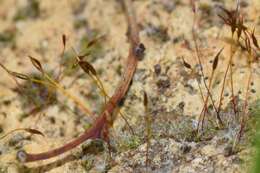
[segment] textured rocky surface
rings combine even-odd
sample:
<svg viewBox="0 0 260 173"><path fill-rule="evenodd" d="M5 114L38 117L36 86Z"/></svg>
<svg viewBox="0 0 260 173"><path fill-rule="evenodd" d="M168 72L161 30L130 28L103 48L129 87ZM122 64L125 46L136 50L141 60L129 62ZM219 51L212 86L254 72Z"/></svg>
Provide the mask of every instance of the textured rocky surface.
<svg viewBox="0 0 260 173"><path fill-rule="evenodd" d="M44 137L18 132L0 141L0 172L101 172L172 172L190 173L203 172L229 173L245 172L250 166L250 156L253 152L248 137L243 137L239 152L232 154L230 150L239 127L239 117L234 117L230 100L231 94L229 82L224 92L224 109L221 114L226 123L226 127L222 131L210 125L216 121L213 111L207 115L206 130L200 138L194 135L199 114L202 110L203 104L196 79L198 76L191 74L189 70L183 67L181 56L190 64L198 68L192 36L193 15L189 1L153 0L139 0L134 2L140 28L140 37L146 48L145 58L140 62L131 87L124 105L121 110L135 131L136 136L132 134L128 127L120 116L116 119L110 134L112 149L112 160L106 145L99 141L87 141L84 145L61 156L53 159L22 165L16 161L16 153L20 148L33 152L41 152L61 145L80 134L91 125L92 118L86 115L65 96L58 92L50 97L45 97L56 92L53 88L37 90L38 86L31 86L36 88L36 93L30 93L31 90L23 90L23 94L17 92L17 86L10 76L1 69L0 88L0 136L15 128L25 127L37 129L44 133ZM118 3L113 0L82 0L58 1L46 0L42 1L30 0L0 0L0 62L10 69L27 74L33 74L37 73L26 56L30 55L36 57L41 61L45 69L57 75L59 63L70 64L65 67L65 76L61 83L70 92L82 100L87 107L97 114L101 111L103 104L103 98L93 81L79 70L71 70L74 54L70 47L75 47L78 52L85 53L84 44L97 36L105 35L94 47L88 59L96 69L107 91L111 96L120 79L128 51L128 46L126 34L127 26L123 12ZM203 53L203 67L206 77L210 77L212 61L219 50L224 47L212 85L212 97L218 102L223 77L230 52L230 28L224 25L218 16L221 12L220 6L230 9L235 7L235 2L230 0L222 1L201 0L197 4L199 20L198 36L200 49ZM239 51L234 57L234 87L235 91L242 108L249 71L245 54ZM241 2L241 9L247 25L255 29L256 35L259 41L260 25L260 0L255 0ZM145 112L142 102L144 89L148 95L149 99L148 109L152 119L152 138L149 151L149 165L146 169ZM250 86L250 104L259 98L260 78L259 64L253 64L253 81ZM31 94L42 109L31 115L27 115L34 107L31 99L25 96ZM67 37L65 57L61 57L63 47L61 38L64 33ZM203 86L202 91L206 95L207 91ZM54 101L46 104L51 97Z"/></svg>

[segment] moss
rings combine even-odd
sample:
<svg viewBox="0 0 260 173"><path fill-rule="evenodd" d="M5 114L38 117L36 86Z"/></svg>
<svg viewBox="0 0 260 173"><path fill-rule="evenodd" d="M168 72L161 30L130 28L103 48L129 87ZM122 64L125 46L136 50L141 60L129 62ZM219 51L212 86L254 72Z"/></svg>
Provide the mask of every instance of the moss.
<svg viewBox="0 0 260 173"><path fill-rule="evenodd" d="M255 138L257 134L258 135L260 127L260 100L257 100L249 106L249 118L247 122L246 122L244 135L242 136L243 141L241 141L241 145L246 146L250 145L257 146L258 140Z"/></svg>
<svg viewBox="0 0 260 173"><path fill-rule="evenodd" d="M93 168L94 164L94 160L92 159L87 159L83 161L82 160L81 164L85 171L89 171Z"/></svg>
<svg viewBox="0 0 260 173"><path fill-rule="evenodd" d="M155 41L161 42L165 42L169 40L170 40L170 36L168 34L168 29L163 26L155 26L149 23L146 27L145 29L148 37L152 38Z"/></svg>
<svg viewBox="0 0 260 173"><path fill-rule="evenodd" d="M82 146L83 153L86 154L97 154L104 151L105 147L104 149L104 142L101 140L92 140L89 144L85 145Z"/></svg>
<svg viewBox="0 0 260 173"><path fill-rule="evenodd" d="M30 81L24 81L26 82L22 83L20 87L16 89L19 94L19 99L21 102L23 110L25 110L29 109L31 111L23 113L20 118L22 119L27 117L28 115L36 113L48 107L49 106L57 103L57 96L56 89L53 87L45 85L43 85ZM35 73L28 75L32 78L43 81L47 82L41 75L37 73ZM52 72L48 72L46 73L50 75L48 76L52 76Z"/></svg>
<svg viewBox="0 0 260 173"><path fill-rule="evenodd" d="M254 132L254 137L253 144L256 150L254 157L254 165L251 172L254 173L259 173L260 171L260 99L258 99L255 103L251 105L250 110L250 115L253 117L251 122L253 123L254 127L250 130Z"/></svg>
<svg viewBox="0 0 260 173"><path fill-rule="evenodd" d="M120 147L122 151L123 150L124 152L124 150L135 149L139 146L141 145L141 141L140 137L136 136L132 136L124 140L120 143Z"/></svg>

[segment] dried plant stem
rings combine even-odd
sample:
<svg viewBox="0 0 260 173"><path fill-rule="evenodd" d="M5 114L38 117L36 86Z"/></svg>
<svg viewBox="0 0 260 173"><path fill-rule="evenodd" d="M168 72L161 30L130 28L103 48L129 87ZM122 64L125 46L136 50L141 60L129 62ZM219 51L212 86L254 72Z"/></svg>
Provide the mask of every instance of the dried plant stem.
<svg viewBox="0 0 260 173"><path fill-rule="evenodd" d="M240 129L233 144L233 148L234 150L238 142L240 141L243 134L247 118L248 114L248 101L249 97L250 83L251 83L253 74L252 71L251 62L249 65L249 75L248 79L247 86L245 94L245 101L243 109L243 114L241 118L240 127Z"/></svg>
<svg viewBox="0 0 260 173"><path fill-rule="evenodd" d="M198 84L199 89L202 101L203 101L204 104L205 100L202 90L201 85L198 80L196 80Z"/></svg>
<svg viewBox="0 0 260 173"><path fill-rule="evenodd" d="M140 59L139 54L135 51L140 43L139 38L139 34L134 11L133 12L132 2L129 0L124 0L123 3L130 31L129 38L130 42L130 46L128 58L126 64L125 71L123 75L122 79L113 96L109 100L106 105L103 111L100 115L96 120L91 128L87 130L81 135L77 138L66 144L61 147L45 152L34 154L28 153L24 151L20 151L17 153L17 157L20 161L25 162L31 162L39 160L43 160L51 158L57 156L66 152L76 147L88 139L100 138L102 139L108 134L104 134L104 131L107 131L107 122L111 117L115 109L120 102L125 96L127 92L138 63L138 59Z"/></svg>
<svg viewBox="0 0 260 173"><path fill-rule="evenodd" d="M229 58L227 67L225 71L223 82L221 90L219 99L219 103L217 111L217 114L220 114L223 98L224 91L227 77L228 72L230 71L231 88L232 99L233 109L236 116L236 106L234 92L233 80L233 76L232 63L235 50L233 50L232 44L231 46L231 53Z"/></svg>
<svg viewBox="0 0 260 173"><path fill-rule="evenodd" d="M66 90L59 84L53 80L50 76L45 73L44 75L51 83L51 84L65 95L74 101L74 103L80 107L86 114L87 112L87 115L93 115L93 113L84 105L82 101L81 101L76 97Z"/></svg>
<svg viewBox="0 0 260 173"><path fill-rule="evenodd" d="M61 92L68 97L74 101L83 111L89 115L92 115L92 113L80 100L64 89L61 85L51 78L48 74L44 73L43 72L44 77L46 77L49 82L45 82L45 81L34 78L29 78L28 76L28 80L31 80L29 81L34 82L45 86L49 86L54 88ZM12 75L11 74L12 72L5 67L5 66L0 63L0 67L1 67L13 78L15 82L18 87L20 93L22 94L23 92L20 91L20 85L17 79Z"/></svg>
<svg viewBox="0 0 260 173"><path fill-rule="evenodd" d="M198 63L200 67L200 71L203 79L203 82L208 94L206 95L209 95L205 97L209 97L215 110L216 111L217 111L213 98L208 86L207 85L205 79L204 70L203 72L203 67L201 59L201 55L202 55L199 48L197 41L197 34L195 32L195 28L197 17L197 15L194 2L193 3L193 14L194 14L192 30L192 37L195 45L195 49L196 53L197 63ZM202 115L203 112L207 112L207 107L203 106L202 112L201 113L199 117L199 122L197 127L197 131L198 133L200 126L200 122L203 130L203 120L204 122ZM206 98L203 105L207 105L208 99L209 98Z"/></svg>
<svg viewBox="0 0 260 173"><path fill-rule="evenodd" d="M223 82L223 83L220 94L219 101L218 109L217 113L219 114L221 109L223 97L225 85L226 79L230 66L229 62L225 71Z"/></svg>
<svg viewBox="0 0 260 173"><path fill-rule="evenodd" d="M144 101L145 115L146 131L146 144L147 142L146 151L146 170L148 173L148 167L150 163L149 155L150 141L152 132L151 125L152 121L151 119L151 115L147 112L149 112L148 105L148 97L145 91L144 93Z"/></svg>
<svg viewBox="0 0 260 173"><path fill-rule="evenodd" d="M104 97L104 101L106 105L107 101L107 99L106 101L108 95L107 94L105 90L104 86L102 82L98 76L98 75L88 74L100 90ZM76 51L75 48L72 48L72 49L76 55L77 61L80 62L81 60Z"/></svg>
<svg viewBox="0 0 260 173"><path fill-rule="evenodd" d="M211 97L210 92L211 87L215 71L214 69L211 74L209 83L208 90L206 98L204 102L204 106L202 111L201 114L203 113L202 120L202 127L203 129L203 124L205 123L203 123L205 119L206 114L206 110L205 112L207 106L208 98ZM220 126L223 126L223 123L218 113L217 114L217 119ZM217 109L213 103L213 107L215 111L216 113L217 111Z"/></svg>
<svg viewBox="0 0 260 173"><path fill-rule="evenodd" d="M107 98L110 99L110 96L107 94L106 89L105 89L103 84L99 77L96 75L95 77L91 75L89 75L95 83L102 93L104 97L104 101L106 105L107 102ZM118 112L122 118L124 120L126 124L129 128L132 134L134 135L135 133L133 129L129 123L127 119L124 115L120 110L120 109L119 107Z"/></svg>
<svg viewBox="0 0 260 173"><path fill-rule="evenodd" d="M20 83L18 81L14 76L10 74L10 70L7 69L4 65L0 63L0 67L4 69L8 74L8 75L12 76L11 77L14 81L18 88L18 92L22 94L21 89L20 90L21 86Z"/></svg>
<svg viewBox="0 0 260 173"><path fill-rule="evenodd" d="M237 115L237 109L235 96L234 91L234 87L233 72L233 66L232 68L233 64L233 54L234 54L233 50L233 46L231 44L231 52L229 64L230 68L230 76L231 90L232 98L233 108L235 116Z"/></svg>
<svg viewBox="0 0 260 173"><path fill-rule="evenodd" d="M194 28L193 26L192 33L193 38L195 45L196 55L198 64L200 65L200 69L202 76L204 85L206 89L208 94L207 95L203 105L207 105L208 100L208 96L209 97L216 112L216 110L217 110L209 88L206 83L205 78L204 72L203 69L202 62L200 56L201 58L201 54L198 46L196 33L195 32ZM200 126L200 121L202 125L201 125L203 129L203 119L205 118L202 118L202 114L203 112L207 112L207 107L203 106L202 112L201 113L199 117L199 122L197 127L197 131L198 131Z"/></svg>
<svg viewBox="0 0 260 173"><path fill-rule="evenodd" d="M14 129L8 132L2 136L1 135L0 140L4 139L4 138L13 133L19 131L26 131L29 129L27 128L17 128L15 129Z"/></svg>

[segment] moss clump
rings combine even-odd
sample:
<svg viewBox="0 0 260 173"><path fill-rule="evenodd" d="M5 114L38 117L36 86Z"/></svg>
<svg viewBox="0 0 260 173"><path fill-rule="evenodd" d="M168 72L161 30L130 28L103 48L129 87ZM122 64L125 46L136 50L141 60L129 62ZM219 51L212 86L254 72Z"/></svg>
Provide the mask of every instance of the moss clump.
<svg viewBox="0 0 260 173"><path fill-rule="evenodd" d="M140 137L136 136L130 136L132 137L128 137L128 138L123 140L120 144L120 148L122 151L126 150L135 149L139 146L140 146L142 141L141 141Z"/></svg>
<svg viewBox="0 0 260 173"><path fill-rule="evenodd" d="M83 145L82 148L84 154L97 154L104 151L105 150L104 143L102 140L93 140L89 143L91 144L85 145Z"/></svg>
<svg viewBox="0 0 260 173"><path fill-rule="evenodd" d="M48 85L44 85L28 80L21 84L21 86L15 90L19 93L20 98L19 100L21 101L23 110L27 110L29 109L30 111L23 114L22 119L28 116L28 115L36 113L48 107L49 106L57 103L57 96L56 89L53 87ZM32 78L41 81L47 82L47 80L43 78L43 76L37 73L32 73L34 74L28 75ZM48 72L46 73L50 75L48 76L52 76L52 72Z"/></svg>
<svg viewBox="0 0 260 173"><path fill-rule="evenodd" d="M255 135L254 136L253 144L256 150L254 158L254 167L253 165L252 173L259 173L260 171L260 99L258 99L250 108L250 114L253 118L252 123L253 121L254 127L250 130L253 131Z"/></svg>
<svg viewBox="0 0 260 173"><path fill-rule="evenodd" d="M82 162L81 164L85 171L89 171L93 168L94 164L94 160L92 159L87 159L83 161Z"/></svg>

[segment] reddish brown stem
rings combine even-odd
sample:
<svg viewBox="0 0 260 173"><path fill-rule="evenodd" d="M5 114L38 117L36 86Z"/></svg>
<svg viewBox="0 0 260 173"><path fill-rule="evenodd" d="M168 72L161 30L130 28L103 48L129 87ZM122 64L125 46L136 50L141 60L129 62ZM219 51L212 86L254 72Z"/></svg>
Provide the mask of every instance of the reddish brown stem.
<svg viewBox="0 0 260 173"><path fill-rule="evenodd" d="M207 105L208 100L208 96L209 97L216 112L217 113L217 112L217 110L209 88L206 83L205 79L205 75L203 69L201 58L201 54L197 41L197 36L195 32L195 26L196 17L196 13L194 13L194 23L192 29L192 35L195 46L196 55L198 64L199 64L201 73L203 80L204 85L207 91L207 96L206 100L205 100L203 105ZM199 122L197 128L197 132L199 131L200 123L201 121L202 130L203 128L203 124L205 115L204 117L202 116L203 112L207 112L207 107L203 106L202 112L201 113L199 117ZM221 122L220 116L219 118L218 114L217 115L217 119L218 117Z"/></svg>
<svg viewBox="0 0 260 173"><path fill-rule="evenodd" d="M230 65L230 78L231 82L230 80L231 84L231 90L232 98L233 108L235 116L236 116L237 112L237 108L236 103L234 91L234 83L233 76L232 59L233 59L231 56Z"/></svg>
<svg viewBox="0 0 260 173"><path fill-rule="evenodd" d="M203 110L202 108L201 116L203 112L202 121L202 129L203 127L204 121L205 119L207 106L208 100L208 99L210 96L212 101L213 100L212 95L210 93L210 91L212 83L213 78L215 71L214 69L211 74L209 83L207 95L205 100ZM213 107L217 114L218 123L219 123L222 127L223 123L219 115L215 106L215 104L213 104Z"/></svg>
<svg viewBox="0 0 260 173"><path fill-rule="evenodd" d="M230 57L228 61L228 63L224 76L222 88L221 90L219 103L218 107L217 114L219 114L221 109L223 97L224 90L225 88L225 84L228 72L230 70L231 89L231 93L233 108L235 114L236 116L237 111L236 107L237 107L236 105L234 93L233 78L232 61L234 53L233 51L232 44L231 46L231 53ZM233 35L232 38L233 40Z"/></svg>
<svg viewBox="0 0 260 173"><path fill-rule="evenodd" d="M218 113L219 115L220 111L222 104L223 96L225 85L227 74L229 70L230 64L228 63L224 76L224 77L222 88L221 90L219 103L217 114Z"/></svg>
<svg viewBox="0 0 260 173"><path fill-rule="evenodd" d="M246 123L246 121L248 117L248 108L247 110L248 104L249 92L250 88L250 84L252 80L252 74L253 76L251 64L249 64L250 72L249 71L249 76L247 84L246 92L245 97L245 101L243 109L243 114L242 119L240 124L240 128L237 138L237 140L235 141L239 142L243 134L245 125Z"/></svg>
<svg viewBox="0 0 260 173"><path fill-rule="evenodd" d="M202 54L201 54L197 41L197 34L195 32L196 28L195 28L197 16L196 8L195 3L195 1L190 1L191 6L192 6L194 18L193 18L192 35L193 40L195 45L196 56L197 58L197 62L200 66L200 70L202 75L204 85L207 91L207 97L208 97L209 97L211 101L215 111L216 111L217 115L217 117L220 123L222 123L222 122L216 108L212 95L209 89L210 87L207 86L205 79L205 77L202 64L201 57ZM197 131L198 133L200 126L200 122L203 130L203 124L205 115L203 118L202 115L203 111L205 114L207 111L207 107L203 106L202 112L201 113L199 117L199 121L197 127ZM209 98L207 98L204 100L204 104L202 105L207 105L208 99Z"/></svg>
<svg viewBox="0 0 260 173"><path fill-rule="evenodd" d="M57 156L66 152L76 147L88 139L102 138L103 132L106 125L107 121L113 120L112 115L115 109L121 101L125 96L127 92L131 81L136 69L138 63L138 59L142 58L144 51L144 46L140 43L139 38L139 33L135 17L135 14L133 10L132 3L130 0L124 0L123 3L128 23L129 33L130 46L128 58L126 64L125 71L122 77L122 79L114 94L110 99L106 105L104 110L98 118L94 123L94 124L90 129L85 131L82 135L61 147L45 152L40 153L36 154L31 154L24 151L20 151L16 154L19 161L26 162L31 162L39 160L43 160L51 158Z"/></svg>

